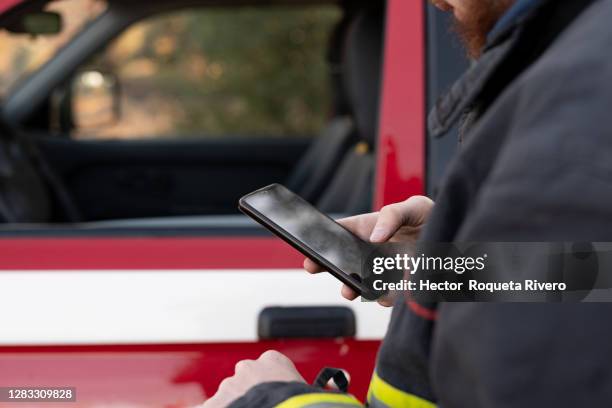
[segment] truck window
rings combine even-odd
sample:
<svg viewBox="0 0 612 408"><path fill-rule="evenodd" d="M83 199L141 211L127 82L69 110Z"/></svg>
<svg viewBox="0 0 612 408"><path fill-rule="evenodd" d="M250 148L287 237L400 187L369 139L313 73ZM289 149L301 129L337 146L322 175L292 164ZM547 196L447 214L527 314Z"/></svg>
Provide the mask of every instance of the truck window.
<svg viewBox="0 0 612 408"><path fill-rule="evenodd" d="M228 135L241 136L303 137L316 135L329 117L331 106L329 71L326 56L330 32L341 17L338 7L330 5L294 7L246 7L189 9L152 17L133 25L82 68L73 82L72 89L73 123L72 138L80 139L202 138ZM111 87L114 96L108 96Z"/></svg>

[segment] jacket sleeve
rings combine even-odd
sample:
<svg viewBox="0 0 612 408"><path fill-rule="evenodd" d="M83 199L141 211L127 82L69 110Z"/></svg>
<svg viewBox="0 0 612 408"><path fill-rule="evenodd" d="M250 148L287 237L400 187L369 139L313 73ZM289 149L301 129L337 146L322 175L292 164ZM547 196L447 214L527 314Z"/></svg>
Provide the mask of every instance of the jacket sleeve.
<svg viewBox="0 0 612 408"><path fill-rule="evenodd" d="M282 382L272 382L258 385L249 390L244 396L231 404L230 408L330 408L358 408L364 406L352 395L329 391L302 383L292 382L288 383Z"/></svg>
<svg viewBox="0 0 612 408"><path fill-rule="evenodd" d="M521 80L525 85L519 95L508 95L495 105L478 126L496 131L487 121L503 113L504 104L518 104L513 125L492 171L480 188L475 204L470 210L455 240L465 242L611 242L612 238L612 139L610 123L610 85L603 78L612 74L612 65L584 67L601 58L594 57L578 66L560 63L555 66L537 68ZM513 304L456 303L440 305L433 351L433 377L441 404L450 407L461 406L532 407L607 406L612 400L612 349L608 341L612 336L612 304Z"/></svg>

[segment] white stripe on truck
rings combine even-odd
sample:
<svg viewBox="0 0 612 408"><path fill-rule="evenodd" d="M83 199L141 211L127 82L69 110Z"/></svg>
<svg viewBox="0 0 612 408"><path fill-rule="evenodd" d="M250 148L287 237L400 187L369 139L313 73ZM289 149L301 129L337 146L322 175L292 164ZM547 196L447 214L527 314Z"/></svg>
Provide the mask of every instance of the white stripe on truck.
<svg viewBox="0 0 612 408"><path fill-rule="evenodd" d="M328 274L312 276L301 270L209 270L203 271L164 270L156 271L0 271L0 344L97 344L252 341L256 339L257 314L266 306L343 305L353 308L357 318L357 337L361 339L380 339L384 335L391 311L374 303L348 302L339 296L340 283Z"/></svg>

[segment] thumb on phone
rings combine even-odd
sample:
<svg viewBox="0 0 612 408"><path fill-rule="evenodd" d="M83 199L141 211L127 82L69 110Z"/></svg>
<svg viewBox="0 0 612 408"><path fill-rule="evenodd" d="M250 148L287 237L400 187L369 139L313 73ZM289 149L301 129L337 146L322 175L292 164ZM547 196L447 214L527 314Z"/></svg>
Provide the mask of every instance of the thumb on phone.
<svg viewBox="0 0 612 408"><path fill-rule="evenodd" d="M394 204L383 207L380 212L378 219L369 238L372 243L382 243L388 241L403 225L405 220L403 213L398 205Z"/></svg>

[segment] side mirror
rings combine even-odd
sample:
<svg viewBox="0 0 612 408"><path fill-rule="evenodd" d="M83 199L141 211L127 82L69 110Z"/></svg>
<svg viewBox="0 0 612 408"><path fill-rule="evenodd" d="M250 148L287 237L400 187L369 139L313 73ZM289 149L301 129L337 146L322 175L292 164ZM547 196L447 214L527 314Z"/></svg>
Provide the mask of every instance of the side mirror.
<svg viewBox="0 0 612 408"><path fill-rule="evenodd" d="M120 118L120 91L119 82L117 76L111 73L104 73L100 71L92 70L80 72L75 76L71 85L70 96L70 105L72 124L74 128L81 129L94 129L112 125L116 123Z"/></svg>
<svg viewBox="0 0 612 408"><path fill-rule="evenodd" d="M5 27L9 31L14 33L35 35L50 35L59 34L62 30L62 18L59 13L50 11L33 11L20 15L18 20L12 22Z"/></svg>

